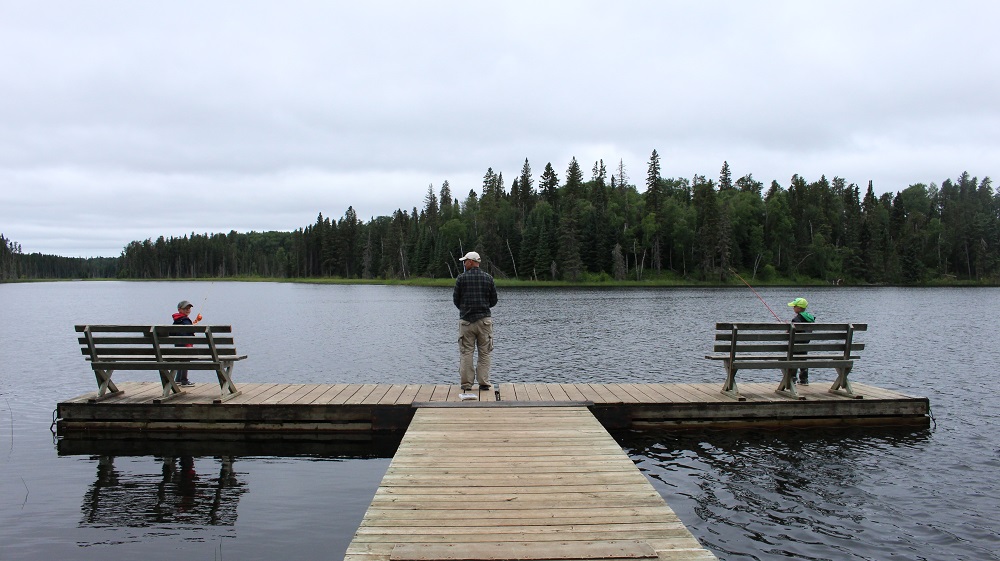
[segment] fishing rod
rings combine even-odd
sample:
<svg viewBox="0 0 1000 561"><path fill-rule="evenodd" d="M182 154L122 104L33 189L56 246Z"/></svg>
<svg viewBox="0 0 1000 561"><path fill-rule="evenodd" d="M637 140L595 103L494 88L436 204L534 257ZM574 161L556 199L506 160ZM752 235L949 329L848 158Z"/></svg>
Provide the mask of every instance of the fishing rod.
<svg viewBox="0 0 1000 561"><path fill-rule="evenodd" d="M788 323L777 315L771 308L767 303L747 281L734 270L735 269L729 268L730 272L732 273L744 283L765 306L768 310L775 318L778 321L782 323Z"/></svg>
<svg viewBox="0 0 1000 561"><path fill-rule="evenodd" d="M214 286L214 279L210 284L209 288L206 292L205 296L203 297L203 301L201 307L201 311L205 311L205 306L207 302L208 297L211 291ZM203 319L202 313L198 312L195 323L199 322Z"/></svg>

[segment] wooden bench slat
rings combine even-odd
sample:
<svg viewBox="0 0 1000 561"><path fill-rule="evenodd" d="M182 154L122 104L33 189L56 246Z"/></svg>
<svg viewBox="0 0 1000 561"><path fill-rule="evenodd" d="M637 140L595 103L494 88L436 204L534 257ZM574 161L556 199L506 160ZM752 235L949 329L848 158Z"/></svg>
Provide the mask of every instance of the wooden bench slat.
<svg viewBox="0 0 1000 561"><path fill-rule="evenodd" d="M77 332L85 332L88 327L91 333L147 333L154 329L163 333L170 333L180 331L188 332L203 333L210 330L214 333L232 333L232 325L171 325L167 324L151 325L108 325L86 324L74 326Z"/></svg>
<svg viewBox="0 0 1000 561"><path fill-rule="evenodd" d="M156 354L152 352L148 348L144 349L140 348L130 347L121 348L117 347L99 348L93 350L99 356L139 357L143 356L156 357ZM203 356L210 356L205 348L201 347L168 347L161 349L160 356L190 357ZM235 355L239 352L234 348L217 349L219 355ZM93 354L90 349L85 348L81 348L81 352L86 356L90 356Z"/></svg>
<svg viewBox="0 0 1000 561"><path fill-rule="evenodd" d="M162 362L150 361L139 361L135 362L121 361L93 362L92 366L100 368L105 368L117 370L215 370L221 367L224 363L233 362L246 357L240 357L229 360L214 362L209 361L199 362L188 362L166 361Z"/></svg>
<svg viewBox="0 0 1000 561"><path fill-rule="evenodd" d="M843 351L845 345L842 341L839 345L831 343L795 343L793 346L793 353L801 352L804 353L813 353L825 351ZM737 341L736 348L736 352L753 352L764 353L769 352L786 354L788 349L787 343L783 344L768 345L754 344L742 344ZM715 345L712 352L724 353L728 354L731 350L732 346L730 343L725 345ZM851 343L851 352L864 350L865 346L864 344Z"/></svg>
<svg viewBox="0 0 1000 561"><path fill-rule="evenodd" d="M777 329L788 329L790 324L766 323L741 322L737 323L720 322L716 324L716 329L730 331L737 325L740 331L753 331L757 330L770 331ZM867 324L861 323L799 323L800 326L807 326L811 329L823 331L838 330L847 330L850 326L855 331L867 331Z"/></svg>
<svg viewBox="0 0 1000 561"><path fill-rule="evenodd" d="M144 346L148 347L151 343L153 337L120 337L92 336L93 343L100 345L129 345ZM159 336L158 341L162 344L185 344L198 343L205 344L205 338L194 336L187 337L171 336ZM216 345L231 346L235 344L232 336L225 337L213 337L215 341ZM90 341L85 337L80 337L77 342L81 345L88 345Z"/></svg>

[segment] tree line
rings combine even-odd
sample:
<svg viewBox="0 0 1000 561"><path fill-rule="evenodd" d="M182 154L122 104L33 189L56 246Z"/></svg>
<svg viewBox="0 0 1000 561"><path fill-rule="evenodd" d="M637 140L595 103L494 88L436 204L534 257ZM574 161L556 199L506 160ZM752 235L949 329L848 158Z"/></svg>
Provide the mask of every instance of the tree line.
<svg viewBox="0 0 1000 561"><path fill-rule="evenodd" d="M498 278L579 281L681 279L726 283L735 271L754 279L818 279L836 284L917 284L935 280L995 282L1000 275L1000 194L994 193L989 177L980 180L965 173L936 185L914 184L899 192L876 195L870 181L864 189L839 177L809 181L795 174L786 188L775 181L766 186L749 174L734 179L728 163L723 163L718 177L663 178L659 153L651 152L641 192L621 161L609 174L603 161L594 162L588 180L574 157L560 177L549 162L536 178L527 159L508 187L502 173L487 169L480 187L458 198L447 181L427 188L422 207L361 221L352 206L337 220L320 214L314 223L291 232L204 234L130 242L108 273L122 278L333 277L369 279L448 278L461 272L460 256L471 249L481 253L486 269Z"/></svg>
<svg viewBox="0 0 1000 561"><path fill-rule="evenodd" d="M23 279L27 280L42 279L73 279L114 278L118 276L120 258L99 257L89 258L75 258L37 253L23 254L20 244L0 234L0 282Z"/></svg>

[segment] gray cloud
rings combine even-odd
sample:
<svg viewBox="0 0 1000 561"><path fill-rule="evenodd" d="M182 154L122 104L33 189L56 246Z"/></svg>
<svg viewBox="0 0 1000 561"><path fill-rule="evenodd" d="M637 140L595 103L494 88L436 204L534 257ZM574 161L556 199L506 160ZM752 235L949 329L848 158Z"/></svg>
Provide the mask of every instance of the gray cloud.
<svg viewBox="0 0 1000 561"><path fill-rule="evenodd" d="M702 2L548 3L508 2L487 6L460 2L382 3L297 2L27 3L0 1L0 189L0 231L30 251L68 255L117 255L130 240L215 231L293 229L310 224L319 212L338 218L351 205L363 219L421 205L427 186L449 180L457 198L479 187L487 167L503 173L509 185L527 157L537 176L550 161L562 178L571 156L587 171L602 158L610 171L621 161L640 188L651 150L661 153L664 176L716 175L726 159L735 173L786 185L794 173L810 179L836 175L883 192L969 173L988 176L1000 144L1000 79L995 72L1000 54L991 25L1000 9L983 2Z"/></svg>

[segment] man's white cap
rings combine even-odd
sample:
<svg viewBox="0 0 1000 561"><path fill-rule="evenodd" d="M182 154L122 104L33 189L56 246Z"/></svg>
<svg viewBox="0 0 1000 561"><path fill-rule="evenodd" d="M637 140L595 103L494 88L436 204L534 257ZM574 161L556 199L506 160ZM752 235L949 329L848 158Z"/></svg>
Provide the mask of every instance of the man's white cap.
<svg viewBox="0 0 1000 561"><path fill-rule="evenodd" d="M470 260L480 263L481 259L480 255L476 252L469 252L459 260L461 261Z"/></svg>

